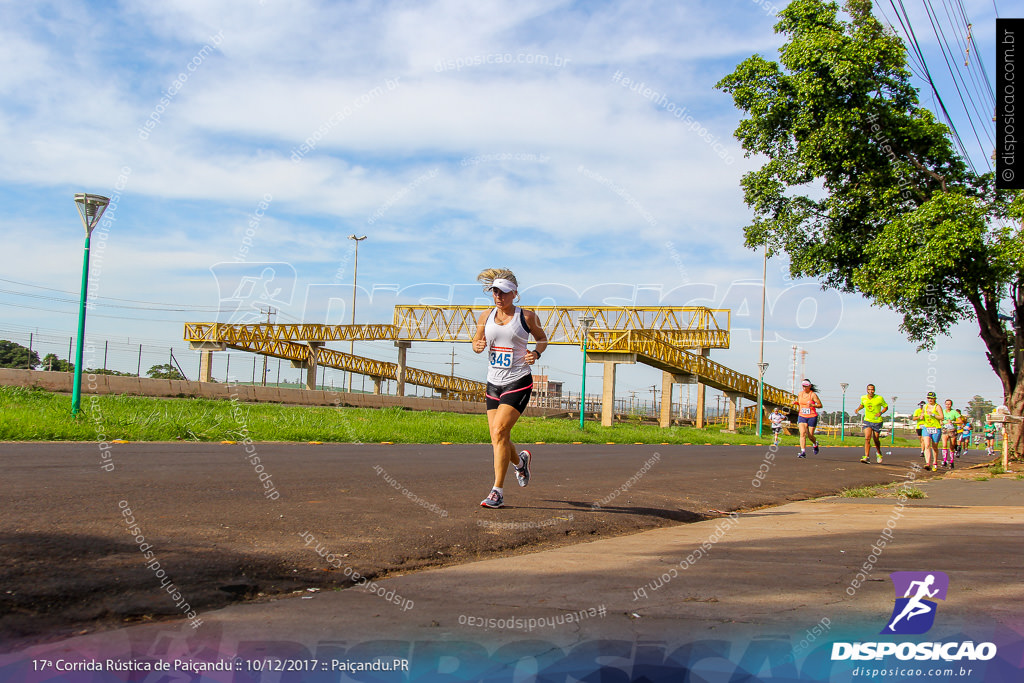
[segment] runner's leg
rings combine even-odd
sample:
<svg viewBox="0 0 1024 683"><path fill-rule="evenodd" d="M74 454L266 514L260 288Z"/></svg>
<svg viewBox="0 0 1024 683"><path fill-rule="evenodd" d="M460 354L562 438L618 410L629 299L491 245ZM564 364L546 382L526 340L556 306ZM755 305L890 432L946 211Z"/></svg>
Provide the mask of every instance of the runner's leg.
<svg viewBox="0 0 1024 683"><path fill-rule="evenodd" d="M511 430L520 416L520 412L508 404L501 404L496 410L488 411L488 420L493 450L495 480L494 487L502 488L510 463L519 466L519 458L510 437Z"/></svg>

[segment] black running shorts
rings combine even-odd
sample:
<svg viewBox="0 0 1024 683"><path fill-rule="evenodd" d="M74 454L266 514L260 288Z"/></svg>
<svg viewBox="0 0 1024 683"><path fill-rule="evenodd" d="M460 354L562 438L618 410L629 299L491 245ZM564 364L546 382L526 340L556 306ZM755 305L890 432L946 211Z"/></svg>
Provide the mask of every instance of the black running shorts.
<svg viewBox="0 0 1024 683"><path fill-rule="evenodd" d="M500 404L509 405L516 409L520 414L524 412L531 396L533 383L532 373L527 375L506 385L495 385L487 382L486 389L486 407L488 411L497 409Z"/></svg>

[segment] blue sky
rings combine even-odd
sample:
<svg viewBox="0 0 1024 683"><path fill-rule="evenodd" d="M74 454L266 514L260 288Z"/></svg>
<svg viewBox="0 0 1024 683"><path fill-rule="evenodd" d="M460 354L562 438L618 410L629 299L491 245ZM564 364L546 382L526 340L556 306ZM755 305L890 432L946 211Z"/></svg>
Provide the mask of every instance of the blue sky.
<svg viewBox="0 0 1024 683"><path fill-rule="evenodd" d="M89 337L183 349L182 322L212 320L240 271L279 262L278 322L347 322L353 271L352 233L369 236L359 247L357 319L389 323L394 303L470 303L484 294L471 285L481 268L512 267L525 290L522 304L684 303L733 308L733 346L711 357L753 375L757 356L761 254L744 248L741 229L751 217L739 190L740 175L756 166L732 138L739 114L713 84L754 51L774 59L778 45L769 3L734 0L707 2L264 2L5 3L0 35L0 131L6 144L0 171L5 253L0 285L0 336L21 340L31 332L45 345L75 332L84 234L71 198L78 191L117 198L94 242ZM962 403L977 393L997 401L1001 392L973 326L961 325L931 355L918 353L898 330L899 316L870 307L861 297L821 291L812 281L789 281L783 257L768 263L767 382L787 387L792 344L807 349L806 374L818 383L827 409L839 408L839 381L850 382L853 401L868 380L885 396L917 397L933 381L940 394ZM994 63L992 2L964 2L990 72ZM543 357L548 373L578 392L580 351L558 346ZM619 371L619 395L649 398L660 373L641 367ZM409 358L418 367L447 371L452 344L416 344ZM482 377L484 364L465 344L456 347L457 374ZM393 360L391 344L358 343L358 353ZM110 365L134 371L134 358L126 350Z"/></svg>

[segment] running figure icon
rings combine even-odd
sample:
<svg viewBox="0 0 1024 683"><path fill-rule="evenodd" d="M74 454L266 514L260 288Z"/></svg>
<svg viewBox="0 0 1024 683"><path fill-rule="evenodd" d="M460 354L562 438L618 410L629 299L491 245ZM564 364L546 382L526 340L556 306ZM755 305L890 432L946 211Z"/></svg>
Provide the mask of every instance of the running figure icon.
<svg viewBox="0 0 1024 683"><path fill-rule="evenodd" d="M928 574L924 580L911 582L903 598L910 598L901 612L888 626L888 630L895 632L895 625L906 616L907 622L914 617L932 612L935 607L922 601L926 597L930 598L939 593L939 588L929 590L935 582L934 574ZM916 594L911 596L912 591Z"/></svg>

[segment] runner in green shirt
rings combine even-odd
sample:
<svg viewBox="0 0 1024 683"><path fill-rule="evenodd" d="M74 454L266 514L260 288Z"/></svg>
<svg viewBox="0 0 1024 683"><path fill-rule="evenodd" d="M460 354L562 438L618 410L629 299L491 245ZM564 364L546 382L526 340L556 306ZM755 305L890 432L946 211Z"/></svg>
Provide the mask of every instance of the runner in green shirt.
<svg viewBox="0 0 1024 683"><path fill-rule="evenodd" d="M874 384L868 384L866 388L867 393L861 397L860 403L854 412L858 414L863 408L864 412L864 419L863 423L865 440L864 455L861 459L861 463L869 463L871 442L873 438L877 452L876 458L879 464L883 462L883 457L880 445L879 433L882 427L883 421L882 415L889 409L887 403L881 395L876 395Z"/></svg>
<svg viewBox="0 0 1024 683"><path fill-rule="evenodd" d="M986 455L991 458L994 454L994 450L996 431L995 423L986 422L984 426L984 435L986 446Z"/></svg>
<svg viewBox="0 0 1024 683"><path fill-rule="evenodd" d="M945 403L942 433L942 466L946 467L953 468L957 435L956 431L962 420L960 412L953 408L953 400L947 399Z"/></svg>

